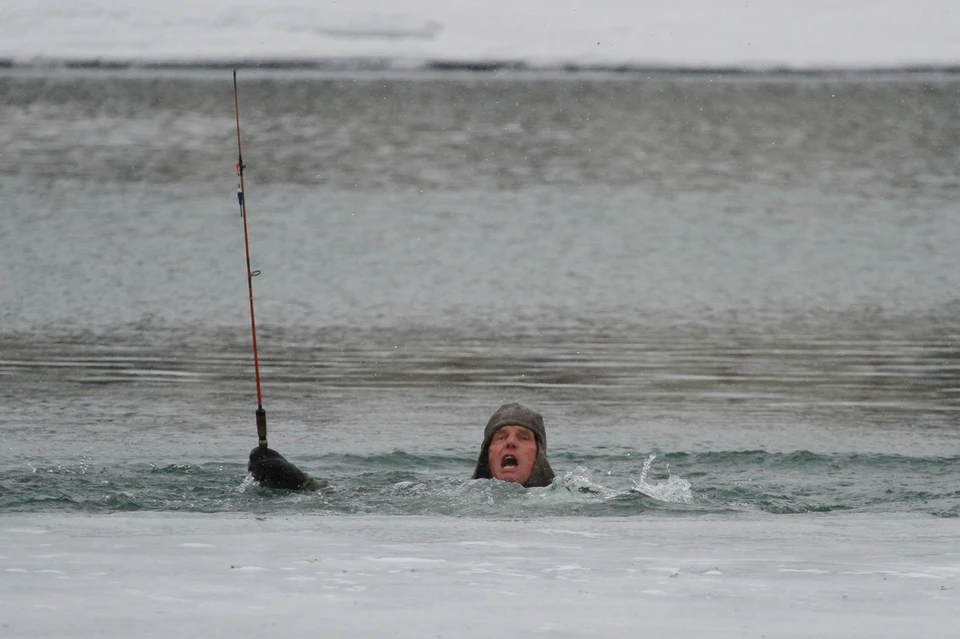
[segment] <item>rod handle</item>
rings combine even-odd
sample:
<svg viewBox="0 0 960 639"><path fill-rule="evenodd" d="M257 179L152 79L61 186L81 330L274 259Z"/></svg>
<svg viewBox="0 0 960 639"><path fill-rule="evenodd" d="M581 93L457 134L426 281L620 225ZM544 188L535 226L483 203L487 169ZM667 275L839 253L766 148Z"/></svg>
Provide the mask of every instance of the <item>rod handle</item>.
<svg viewBox="0 0 960 639"><path fill-rule="evenodd" d="M266 413L261 404L256 411L256 418L257 430L259 442L259 446L263 448L267 448L267 436Z"/></svg>

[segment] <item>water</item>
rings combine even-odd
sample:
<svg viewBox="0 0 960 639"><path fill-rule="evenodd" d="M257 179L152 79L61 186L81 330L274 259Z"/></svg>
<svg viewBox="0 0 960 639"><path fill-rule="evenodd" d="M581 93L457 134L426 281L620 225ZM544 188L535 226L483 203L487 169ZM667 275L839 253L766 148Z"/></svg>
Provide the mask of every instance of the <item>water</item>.
<svg viewBox="0 0 960 639"><path fill-rule="evenodd" d="M277 494L246 482L245 456L255 442L253 377L241 223L234 194L235 125L229 72L69 70L4 70L0 76L0 400L7 407L0 472L0 513L27 515L151 512L516 517L701 517L828 513L955 518L960 514L960 393L959 215L960 78L947 74L722 77L658 75L254 72L240 73L240 100L253 268L264 397L274 447L331 486L311 494ZM543 490L469 480L487 417L505 401L521 401L544 413L557 483Z"/></svg>

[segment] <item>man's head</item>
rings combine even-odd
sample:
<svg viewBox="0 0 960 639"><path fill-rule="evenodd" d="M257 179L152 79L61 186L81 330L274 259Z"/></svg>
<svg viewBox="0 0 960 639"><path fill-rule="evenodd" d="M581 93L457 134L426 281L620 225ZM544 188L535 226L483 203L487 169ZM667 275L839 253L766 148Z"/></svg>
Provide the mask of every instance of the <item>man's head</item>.
<svg viewBox="0 0 960 639"><path fill-rule="evenodd" d="M484 431L484 439L473 478L493 478L519 483L527 487L549 485L555 477L546 457L546 433L541 415L519 404L513 403L501 406L491 418Z"/></svg>

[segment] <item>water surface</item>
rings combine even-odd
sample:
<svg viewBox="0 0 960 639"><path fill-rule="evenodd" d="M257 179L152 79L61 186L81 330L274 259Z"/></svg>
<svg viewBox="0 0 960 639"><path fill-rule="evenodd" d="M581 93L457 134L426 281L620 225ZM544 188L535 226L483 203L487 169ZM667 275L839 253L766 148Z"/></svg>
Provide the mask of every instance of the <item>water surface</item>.
<svg viewBox="0 0 960 639"><path fill-rule="evenodd" d="M331 486L309 495L278 495L245 483L245 455L255 442L253 377L242 230L235 194L236 139L231 77L225 72L7 70L0 77L0 397L8 410L0 508L9 512L158 510L547 516L857 511L958 515L960 263L956 260L960 81L950 75L771 77L501 74L241 73L241 110L251 246L264 397L274 446ZM550 456L561 480L545 491L469 480L485 419L504 401L521 401L543 412L548 426Z"/></svg>

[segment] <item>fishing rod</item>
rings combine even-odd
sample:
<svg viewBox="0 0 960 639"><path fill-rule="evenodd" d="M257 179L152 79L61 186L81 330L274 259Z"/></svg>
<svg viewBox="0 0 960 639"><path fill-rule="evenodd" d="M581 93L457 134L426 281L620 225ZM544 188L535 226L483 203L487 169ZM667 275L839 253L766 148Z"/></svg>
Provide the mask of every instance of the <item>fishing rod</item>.
<svg viewBox="0 0 960 639"><path fill-rule="evenodd" d="M238 189L237 193L241 217L243 221L244 238L248 283L251 327L257 396L256 422L259 444L260 448L267 448L267 438L266 413L263 407L256 333L252 282L252 278L260 274L259 270L251 271L246 209L245 202L244 177L243 171L245 167L242 157L237 80L237 69L233 68L233 77L235 104L238 157L236 168L238 179Z"/></svg>

